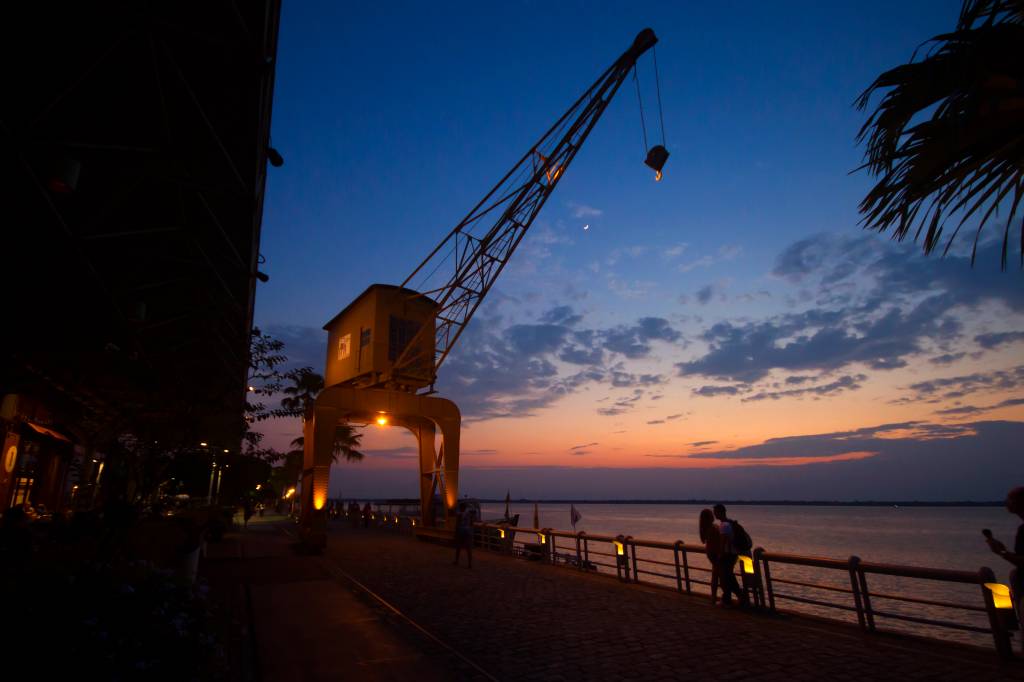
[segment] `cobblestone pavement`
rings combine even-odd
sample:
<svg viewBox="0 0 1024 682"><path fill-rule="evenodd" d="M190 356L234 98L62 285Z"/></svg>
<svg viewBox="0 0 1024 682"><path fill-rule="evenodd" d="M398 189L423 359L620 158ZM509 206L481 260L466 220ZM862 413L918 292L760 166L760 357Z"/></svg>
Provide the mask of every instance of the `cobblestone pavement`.
<svg viewBox="0 0 1024 682"><path fill-rule="evenodd" d="M867 635L854 628L807 618L743 612L711 606L710 599L645 587L478 550L474 552L474 569L452 565L453 551L397 531L353 529L342 523L333 525L324 561L349 575L496 678L503 680L807 680L1024 680L1024 663L1019 659L1003 664L992 651L892 635Z"/></svg>

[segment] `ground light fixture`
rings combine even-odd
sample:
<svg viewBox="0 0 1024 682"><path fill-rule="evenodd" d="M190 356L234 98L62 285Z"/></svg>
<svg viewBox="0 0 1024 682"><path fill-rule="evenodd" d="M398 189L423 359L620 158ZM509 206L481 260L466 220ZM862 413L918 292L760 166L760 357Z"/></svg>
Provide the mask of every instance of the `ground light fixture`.
<svg viewBox="0 0 1024 682"><path fill-rule="evenodd" d="M984 583L984 587L988 589L992 594L994 606L998 609L1011 609L1013 606L1009 586L999 583L988 582Z"/></svg>
<svg viewBox="0 0 1024 682"><path fill-rule="evenodd" d="M375 420L379 426L386 426L388 423L388 418L386 412L379 412Z"/></svg>
<svg viewBox="0 0 1024 682"><path fill-rule="evenodd" d="M613 542L615 547L617 556L622 556L625 554L624 549L624 543L617 540Z"/></svg>
<svg viewBox="0 0 1024 682"><path fill-rule="evenodd" d="M742 562L743 573L748 574L754 574L754 564L753 559L749 556L743 555L739 555L738 559Z"/></svg>

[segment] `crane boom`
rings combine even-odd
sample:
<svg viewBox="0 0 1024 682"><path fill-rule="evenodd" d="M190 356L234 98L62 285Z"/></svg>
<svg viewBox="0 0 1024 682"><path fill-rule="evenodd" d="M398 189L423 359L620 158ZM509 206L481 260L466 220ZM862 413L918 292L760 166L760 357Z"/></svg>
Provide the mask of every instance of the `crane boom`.
<svg viewBox="0 0 1024 682"><path fill-rule="evenodd" d="M650 28L639 33L630 48L619 57L600 76L402 283L402 289L412 289L436 303L436 320L433 326L423 326L394 362L391 376L414 376L429 368L431 376L418 376L419 383L433 385L437 372L586 139L640 56L656 44L657 38ZM420 336L434 333L433 362L424 362L423 349L432 347Z"/></svg>

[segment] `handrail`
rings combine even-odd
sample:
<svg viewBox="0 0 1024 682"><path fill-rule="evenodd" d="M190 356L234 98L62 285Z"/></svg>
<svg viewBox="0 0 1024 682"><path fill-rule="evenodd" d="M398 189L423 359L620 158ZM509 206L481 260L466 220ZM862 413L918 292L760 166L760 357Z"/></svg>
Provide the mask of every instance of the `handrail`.
<svg viewBox="0 0 1024 682"><path fill-rule="evenodd" d="M1004 615L997 606L989 586L996 581L990 568L984 567L975 572L862 561L856 556L841 559L768 551L757 547L739 568L744 590L752 593L752 603L775 612L777 598L857 614L859 627L867 632L875 632L875 617L972 632L990 632L1000 657L1012 657ZM545 528L517 527L491 523L478 522L473 525L486 533L484 546L493 549L495 545L488 531L502 529L508 534L497 546L497 550L512 553L517 545L541 545L540 558L551 564L572 563L580 570L614 569L619 581L661 585L643 580L640 576L653 576L674 584L677 592L692 594L694 585L709 585L708 581L691 577L691 571L712 572L708 567L691 565L689 554L705 555L705 545L640 539L625 535L604 535ZM983 605L979 606L869 591L867 575L875 575L975 585L980 586ZM874 609L871 603L872 598L988 614L989 628ZM772 564L795 565L843 572L849 579L851 588L771 577ZM784 584L852 596L852 603L842 603L801 595L775 592L773 583ZM671 552L672 560L639 555L639 548ZM541 542L531 544L514 537L522 533L536 535ZM557 538L575 540L575 547L558 546ZM590 546L595 542L611 545L609 553ZM613 558L615 564L592 560L591 556ZM660 566L675 570L670 573L657 571Z"/></svg>

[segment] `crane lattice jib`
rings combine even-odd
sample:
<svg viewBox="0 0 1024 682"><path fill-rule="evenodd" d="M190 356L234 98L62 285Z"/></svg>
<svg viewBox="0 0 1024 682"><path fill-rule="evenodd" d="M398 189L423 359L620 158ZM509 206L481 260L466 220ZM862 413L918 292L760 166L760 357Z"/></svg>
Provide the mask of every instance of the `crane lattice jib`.
<svg viewBox="0 0 1024 682"><path fill-rule="evenodd" d="M423 362L420 349L428 346L419 336L430 332L425 326L395 361L391 377L416 376L429 367L433 374L417 378L433 385L437 370L446 358L600 117L640 56L656 44L657 39L652 29L645 29L636 38L632 46L615 61L445 238L401 285L431 298L437 303L433 362Z"/></svg>

